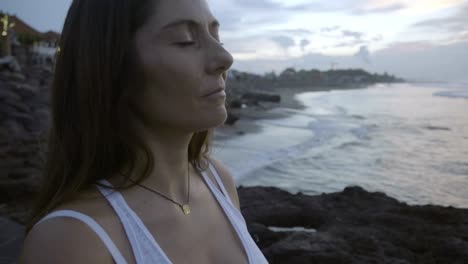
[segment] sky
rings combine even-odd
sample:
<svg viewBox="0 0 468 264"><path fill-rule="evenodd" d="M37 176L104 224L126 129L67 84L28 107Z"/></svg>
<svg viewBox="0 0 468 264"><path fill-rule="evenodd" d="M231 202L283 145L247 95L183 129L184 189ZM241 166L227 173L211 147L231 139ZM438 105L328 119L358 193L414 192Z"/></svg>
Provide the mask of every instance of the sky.
<svg viewBox="0 0 468 264"><path fill-rule="evenodd" d="M220 34L226 49L231 52L235 60L233 67L238 70L260 73L275 71L277 74L289 66L298 69L329 69L362 68L371 72L381 73L385 72L414 81L461 81L468 82L468 0L342 0L338 1L318 0L208 0L213 13L221 23ZM71 0L43 0L39 1L23 0L0 0L0 10L15 14L40 31L54 30L60 31Z"/></svg>

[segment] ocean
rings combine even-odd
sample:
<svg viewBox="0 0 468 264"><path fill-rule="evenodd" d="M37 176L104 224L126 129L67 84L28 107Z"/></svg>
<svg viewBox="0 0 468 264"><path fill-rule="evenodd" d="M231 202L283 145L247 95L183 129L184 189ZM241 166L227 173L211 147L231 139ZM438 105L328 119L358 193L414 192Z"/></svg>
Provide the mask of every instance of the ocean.
<svg viewBox="0 0 468 264"><path fill-rule="evenodd" d="M364 89L340 90L325 92L306 92L295 96L307 107L303 110L277 108L270 110L290 113L288 118L257 121L261 128L261 132L215 141L212 153L224 162L231 170L237 184L245 186L275 186L293 193L300 192L313 195L341 191L347 186L359 185L369 191L379 191L409 204L432 204L468 208L468 83L451 84L445 83L406 83L402 84L379 84Z"/></svg>

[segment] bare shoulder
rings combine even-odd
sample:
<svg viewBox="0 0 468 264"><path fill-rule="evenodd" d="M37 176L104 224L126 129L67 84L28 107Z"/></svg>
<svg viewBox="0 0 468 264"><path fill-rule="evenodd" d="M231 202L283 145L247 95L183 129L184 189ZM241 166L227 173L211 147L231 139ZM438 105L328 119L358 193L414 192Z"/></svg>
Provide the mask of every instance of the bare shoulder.
<svg viewBox="0 0 468 264"><path fill-rule="evenodd" d="M209 159L215 168L223 183L226 189L229 194L231 199L236 207L240 210L240 204L239 200L236 186L232 175L228 168L219 160L210 156Z"/></svg>
<svg viewBox="0 0 468 264"><path fill-rule="evenodd" d="M112 258L104 244L100 239L87 225L76 219L63 217L48 219L34 227L28 234L24 242L22 252L18 263L112 263Z"/></svg>
<svg viewBox="0 0 468 264"><path fill-rule="evenodd" d="M92 229L80 220L67 217L56 217L44 221L38 224L30 231L25 239L20 257L18 263L110 263L114 263L111 255L102 241Z"/></svg>

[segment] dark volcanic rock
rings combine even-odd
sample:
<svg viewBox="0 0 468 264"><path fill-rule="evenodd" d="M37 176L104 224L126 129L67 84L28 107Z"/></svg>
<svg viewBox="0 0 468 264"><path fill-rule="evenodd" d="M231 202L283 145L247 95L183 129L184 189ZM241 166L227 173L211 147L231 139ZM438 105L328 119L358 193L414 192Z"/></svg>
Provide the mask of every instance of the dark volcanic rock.
<svg viewBox="0 0 468 264"><path fill-rule="evenodd" d="M239 117L231 112L229 110L228 113L227 120L226 118L225 124L229 125L233 125L238 119L239 121Z"/></svg>
<svg viewBox="0 0 468 264"><path fill-rule="evenodd" d="M343 192L313 196L298 194L294 195L276 188L258 187L245 188L241 187L238 190L243 212L252 235L266 256L270 263L442 263L468 263L468 209L460 209L430 205L422 206L409 206L381 193L370 193L359 187L348 187ZM316 232L295 231L277 232L269 230L269 226L280 227L297 227L314 228Z"/></svg>
<svg viewBox="0 0 468 264"><path fill-rule="evenodd" d="M265 102L266 103L273 103L275 104L280 103L281 99L280 95L271 94L263 93L259 93L247 92L249 93L244 93L238 100L240 103L240 108L244 107L242 106L250 107L255 106L253 107L258 107L266 109L261 103ZM234 105L235 107L236 105L236 100L233 101Z"/></svg>
<svg viewBox="0 0 468 264"><path fill-rule="evenodd" d="M266 102L270 102L279 103L281 100L281 96L279 95L263 93L253 93L249 92L242 95L241 99L255 102L259 102L263 101Z"/></svg>
<svg viewBox="0 0 468 264"><path fill-rule="evenodd" d="M40 67L25 67L22 72L28 77L23 80L12 77L11 72L5 71L0 71L0 204L4 205L0 209L0 215L6 215L20 222L24 222L26 216L27 206L32 196L38 189L39 179L43 162L41 150L46 130L49 124L49 87L52 77L51 71ZM41 87L38 85L41 81L45 84Z"/></svg>
<svg viewBox="0 0 468 264"><path fill-rule="evenodd" d="M229 108L234 108L236 109L241 108L243 103L242 104L242 100L238 99L233 99L235 100L231 100L229 106Z"/></svg>

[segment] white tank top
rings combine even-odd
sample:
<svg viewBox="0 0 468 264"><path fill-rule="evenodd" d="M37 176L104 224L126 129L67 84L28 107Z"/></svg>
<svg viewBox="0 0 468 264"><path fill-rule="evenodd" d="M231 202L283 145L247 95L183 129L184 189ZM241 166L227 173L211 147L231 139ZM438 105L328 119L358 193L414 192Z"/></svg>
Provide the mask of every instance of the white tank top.
<svg viewBox="0 0 468 264"><path fill-rule="evenodd" d="M136 263L140 264L145 263L160 264L167 264L172 263L140 219L133 210L129 207L124 198L119 192L98 186L99 190L108 201L120 219L132 248ZM245 220L239 210L235 207L230 199L228 194L214 167L209 163L209 168L220 187L221 191L215 186L205 172L201 172L204 180L211 191L222 208L240 239L247 255L249 263L254 264L268 263L264 256L248 232ZM120 264L127 263L120 252L117 248L112 240L105 231L98 223L88 216L78 212L69 210L59 210L49 214L39 221L36 225L43 221L56 217L70 217L75 218L85 223L98 235L106 246L113 257L115 263ZM105 185L112 186L108 181L102 179L101 183Z"/></svg>

